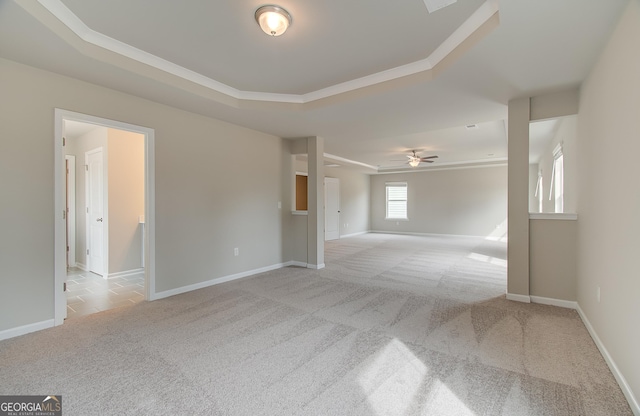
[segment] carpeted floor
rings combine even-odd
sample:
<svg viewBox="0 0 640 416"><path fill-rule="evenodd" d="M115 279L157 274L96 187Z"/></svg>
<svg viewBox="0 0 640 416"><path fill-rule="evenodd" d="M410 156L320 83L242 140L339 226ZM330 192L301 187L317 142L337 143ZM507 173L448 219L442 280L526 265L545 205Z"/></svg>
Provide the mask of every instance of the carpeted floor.
<svg viewBox="0 0 640 416"><path fill-rule="evenodd" d="M62 394L65 415L516 415L629 415L632 411L575 310L511 302L504 298L506 279L506 243L461 237L427 237L369 234L326 243L326 268L318 271L291 267L157 301L143 303L72 320L58 327L0 342L0 394Z"/></svg>

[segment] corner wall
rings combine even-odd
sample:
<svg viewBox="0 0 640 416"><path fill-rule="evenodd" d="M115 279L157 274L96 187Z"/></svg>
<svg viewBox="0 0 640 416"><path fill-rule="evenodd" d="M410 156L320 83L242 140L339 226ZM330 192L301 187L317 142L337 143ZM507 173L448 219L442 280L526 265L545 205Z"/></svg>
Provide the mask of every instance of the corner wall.
<svg viewBox="0 0 640 416"><path fill-rule="evenodd" d="M280 265L284 262L283 219L278 203L286 193L282 183L285 152L280 138L152 102L130 95L6 60L0 58L0 79L4 80L0 97L0 112L4 115L0 127L0 191L11 198L1 203L0 232L0 333L17 328L42 328L53 324L54 306L54 109L59 108L155 129L155 170L156 292L170 293L174 290L207 283L215 279ZM261 154L250 164L239 164L235 155L249 153ZM240 256L234 256L234 247L239 247Z"/></svg>
<svg viewBox="0 0 640 416"><path fill-rule="evenodd" d="M110 128L107 130L108 144L108 213L109 237L109 275L139 270L143 267L142 232L142 226L139 221L140 216L145 213L144 200L144 167L145 163L144 148L144 135Z"/></svg>
<svg viewBox="0 0 640 416"><path fill-rule="evenodd" d="M577 295L580 309L604 350L605 357L617 367L619 380L636 414L640 414L638 403L640 396L640 334L638 322L640 315L640 275L638 261L640 250L640 165L637 160L640 153L640 137L638 131L638 118L640 114L640 55L637 50L640 43L640 1L631 0L611 38L581 90L578 130L578 150L579 176L577 250ZM601 293L600 301L596 300L598 287Z"/></svg>

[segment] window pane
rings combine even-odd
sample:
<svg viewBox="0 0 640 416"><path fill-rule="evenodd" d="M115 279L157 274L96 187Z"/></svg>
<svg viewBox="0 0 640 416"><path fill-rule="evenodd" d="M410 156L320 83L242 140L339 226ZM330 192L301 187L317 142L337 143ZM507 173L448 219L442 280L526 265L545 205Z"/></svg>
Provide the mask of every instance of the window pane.
<svg viewBox="0 0 640 416"><path fill-rule="evenodd" d="M406 184L400 184L396 185L386 185L386 218L391 219L407 219L407 188Z"/></svg>
<svg viewBox="0 0 640 416"><path fill-rule="evenodd" d="M562 213L563 211L564 176L563 167L563 156L561 152L554 160L554 183L555 205L555 213Z"/></svg>

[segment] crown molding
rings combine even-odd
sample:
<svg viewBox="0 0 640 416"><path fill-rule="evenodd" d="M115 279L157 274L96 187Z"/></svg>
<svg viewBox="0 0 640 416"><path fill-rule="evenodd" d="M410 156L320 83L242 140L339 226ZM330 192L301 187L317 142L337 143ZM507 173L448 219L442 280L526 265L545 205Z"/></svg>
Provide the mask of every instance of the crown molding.
<svg viewBox="0 0 640 416"><path fill-rule="evenodd" d="M237 100L284 103L289 104L304 104L327 98L423 72L431 71L448 56L458 48L495 15L499 12L498 0L487 0L433 52L427 58L407 64L304 94L283 94L240 90L164 59L107 36L90 28L59 0L38 0L38 3L83 41L90 45L101 48L199 85ZM25 7L27 11L33 14L33 9Z"/></svg>

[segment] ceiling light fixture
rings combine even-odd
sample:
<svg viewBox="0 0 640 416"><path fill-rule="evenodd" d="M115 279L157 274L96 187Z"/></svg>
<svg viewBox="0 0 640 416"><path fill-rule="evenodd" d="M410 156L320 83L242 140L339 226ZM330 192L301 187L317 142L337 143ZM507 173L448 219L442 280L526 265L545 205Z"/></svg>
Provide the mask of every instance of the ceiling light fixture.
<svg viewBox="0 0 640 416"><path fill-rule="evenodd" d="M413 158L409 161L409 165L413 167L417 167L420 163L420 159L418 158Z"/></svg>
<svg viewBox="0 0 640 416"><path fill-rule="evenodd" d="M274 37L282 35L292 23L292 17L286 10L281 7L274 5L266 5L257 9L255 13L255 18L260 27L266 34Z"/></svg>

